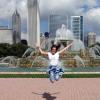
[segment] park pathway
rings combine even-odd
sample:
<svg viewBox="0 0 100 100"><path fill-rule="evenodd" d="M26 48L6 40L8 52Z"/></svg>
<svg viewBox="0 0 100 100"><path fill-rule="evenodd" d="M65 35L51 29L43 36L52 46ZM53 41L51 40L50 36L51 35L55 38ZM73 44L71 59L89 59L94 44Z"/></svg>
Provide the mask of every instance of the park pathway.
<svg viewBox="0 0 100 100"><path fill-rule="evenodd" d="M39 78L7 78L0 78L0 100L100 100L100 78L68 78L59 80L58 82L52 83L46 78L43 79Z"/></svg>

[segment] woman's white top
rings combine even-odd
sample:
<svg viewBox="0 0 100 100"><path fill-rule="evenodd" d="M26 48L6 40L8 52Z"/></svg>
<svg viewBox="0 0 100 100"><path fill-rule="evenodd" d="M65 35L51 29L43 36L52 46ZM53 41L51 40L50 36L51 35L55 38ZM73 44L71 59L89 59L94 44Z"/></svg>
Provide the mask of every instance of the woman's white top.
<svg viewBox="0 0 100 100"><path fill-rule="evenodd" d="M59 52L55 53L54 55L50 52L48 52L49 64L49 65L56 66L59 64Z"/></svg>

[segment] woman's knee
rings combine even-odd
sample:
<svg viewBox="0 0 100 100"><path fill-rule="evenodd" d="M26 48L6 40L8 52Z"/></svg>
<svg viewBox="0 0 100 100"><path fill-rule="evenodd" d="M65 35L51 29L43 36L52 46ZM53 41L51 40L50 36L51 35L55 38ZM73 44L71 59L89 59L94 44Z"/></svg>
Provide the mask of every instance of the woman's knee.
<svg viewBox="0 0 100 100"><path fill-rule="evenodd" d="M55 74L55 80L58 81L60 77L59 78L59 74Z"/></svg>

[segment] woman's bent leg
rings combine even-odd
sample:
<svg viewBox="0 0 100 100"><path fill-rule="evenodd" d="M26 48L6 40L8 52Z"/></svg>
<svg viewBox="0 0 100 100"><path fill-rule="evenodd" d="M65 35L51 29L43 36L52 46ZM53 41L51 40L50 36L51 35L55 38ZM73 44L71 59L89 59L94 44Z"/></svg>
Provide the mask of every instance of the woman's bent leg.
<svg viewBox="0 0 100 100"><path fill-rule="evenodd" d="M63 73L64 73L63 69L59 67L56 67L55 80L57 81L61 78Z"/></svg>
<svg viewBox="0 0 100 100"><path fill-rule="evenodd" d="M54 82L55 80L55 75L53 71L52 72L51 70L49 75L51 76L49 77L51 82Z"/></svg>
<svg viewBox="0 0 100 100"><path fill-rule="evenodd" d="M60 78L59 73L55 73L55 79L57 82Z"/></svg>

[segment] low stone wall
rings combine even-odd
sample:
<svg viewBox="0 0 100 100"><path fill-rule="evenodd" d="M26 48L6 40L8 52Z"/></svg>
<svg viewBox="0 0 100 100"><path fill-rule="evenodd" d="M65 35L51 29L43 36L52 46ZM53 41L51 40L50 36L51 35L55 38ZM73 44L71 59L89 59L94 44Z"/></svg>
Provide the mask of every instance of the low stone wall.
<svg viewBox="0 0 100 100"><path fill-rule="evenodd" d="M36 56L38 57L30 58L22 58L18 59L17 66L24 67L44 67L48 66L48 62L49 63L47 59L47 58L40 56ZM63 66L66 67L83 67L82 63L79 63L79 65L77 65L76 59L75 59L71 57L70 58L66 57L67 58L63 57L62 56L61 61ZM88 58L90 57L86 58L82 58L83 61L85 66L89 66L93 67L100 66L100 58L93 59L95 58L92 57Z"/></svg>

